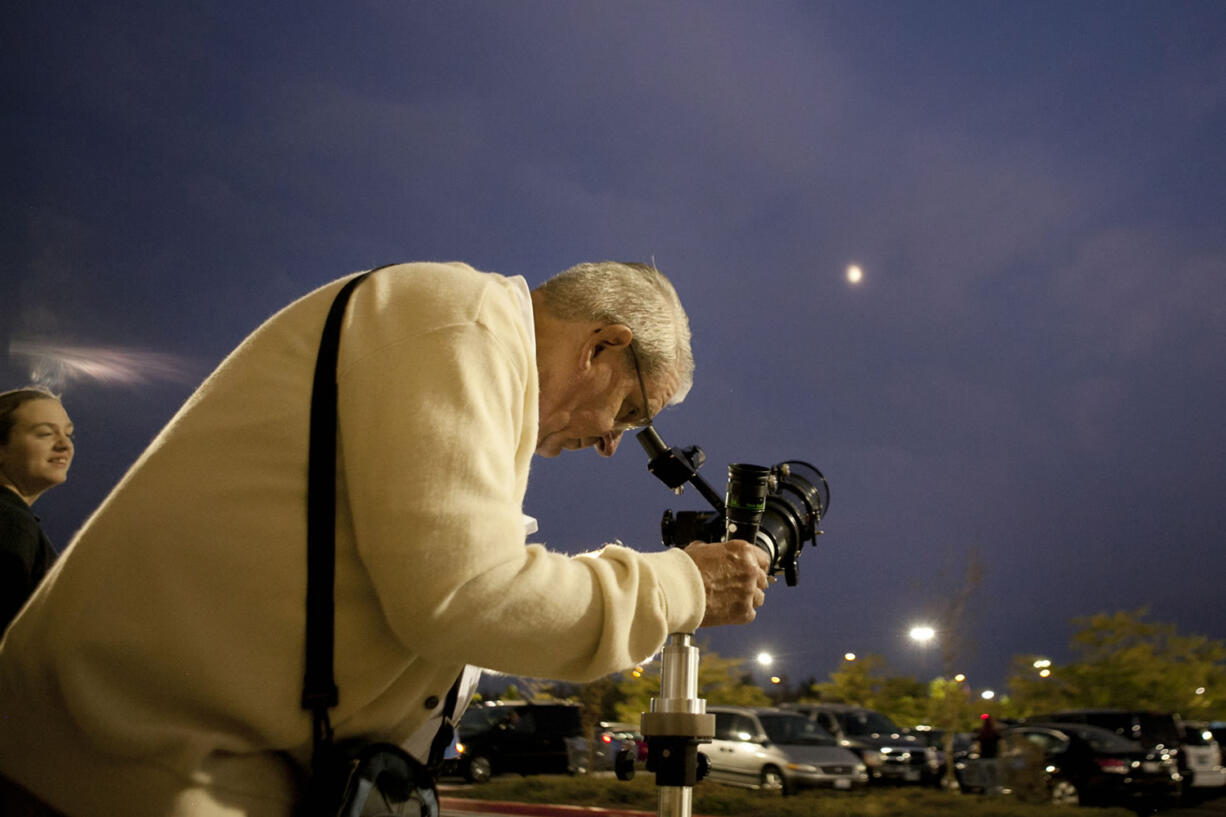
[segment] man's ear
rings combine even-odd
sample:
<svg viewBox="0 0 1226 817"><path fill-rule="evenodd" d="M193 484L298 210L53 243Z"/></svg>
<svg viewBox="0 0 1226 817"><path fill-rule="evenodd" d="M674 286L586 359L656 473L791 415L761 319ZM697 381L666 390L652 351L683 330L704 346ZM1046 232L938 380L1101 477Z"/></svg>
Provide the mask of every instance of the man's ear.
<svg viewBox="0 0 1226 817"><path fill-rule="evenodd" d="M628 326L619 323L606 325L593 330L589 335L585 347L585 359L589 365L593 361L605 350L627 348L634 335Z"/></svg>

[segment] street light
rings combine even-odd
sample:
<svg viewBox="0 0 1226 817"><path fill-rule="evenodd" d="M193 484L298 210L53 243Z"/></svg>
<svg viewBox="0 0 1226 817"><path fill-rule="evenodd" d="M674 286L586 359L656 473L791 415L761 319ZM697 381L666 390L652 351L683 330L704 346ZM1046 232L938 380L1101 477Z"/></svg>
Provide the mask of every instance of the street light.
<svg viewBox="0 0 1226 817"><path fill-rule="evenodd" d="M928 664L930 656L928 650L930 644L935 639L936 633L935 628L930 625L924 624L918 624L912 626L909 631L909 638L923 648L923 670L926 674L929 668Z"/></svg>
<svg viewBox="0 0 1226 817"><path fill-rule="evenodd" d="M767 667L771 665L773 661L772 655L764 651L757 654L756 660L759 665L763 667Z"/></svg>

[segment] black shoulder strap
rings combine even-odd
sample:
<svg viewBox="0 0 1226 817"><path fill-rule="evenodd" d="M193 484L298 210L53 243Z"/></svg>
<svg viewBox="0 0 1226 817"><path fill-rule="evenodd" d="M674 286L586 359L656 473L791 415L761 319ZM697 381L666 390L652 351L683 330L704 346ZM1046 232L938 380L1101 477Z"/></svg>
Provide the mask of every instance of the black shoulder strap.
<svg viewBox="0 0 1226 817"><path fill-rule="evenodd" d="M337 425L337 368L341 327L348 302L353 291L367 276L385 267L379 267L353 277L344 284L335 297L324 324L314 375L310 416L307 509L307 573L305 669L301 707L313 713L313 740L312 771L317 772L332 741L332 730L328 710L337 705L339 697L334 678L334 631L336 433ZM441 727L431 748L430 766L441 763L443 752L450 743L459 687L463 675L462 671L447 695Z"/></svg>
<svg viewBox="0 0 1226 817"><path fill-rule="evenodd" d="M455 716L460 688L464 675L463 669L449 690L442 709L440 726L433 739L425 766L434 772L440 769L445 758L446 751L451 744L456 734Z"/></svg>
<svg viewBox="0 0 1226 817"><path fill-rule="evenodd" d="M343 285L333 301L324 326L314 373L310 419L307 506L307 563L306 654L302 706L314 714L314 760L318 760L320 743L331 743L332 731L327 710L338 703L338 692L333 676L335 543L335 503L337 404L337 368L340 332L345 311L352 292L374 269L353 277Z"/></svg>

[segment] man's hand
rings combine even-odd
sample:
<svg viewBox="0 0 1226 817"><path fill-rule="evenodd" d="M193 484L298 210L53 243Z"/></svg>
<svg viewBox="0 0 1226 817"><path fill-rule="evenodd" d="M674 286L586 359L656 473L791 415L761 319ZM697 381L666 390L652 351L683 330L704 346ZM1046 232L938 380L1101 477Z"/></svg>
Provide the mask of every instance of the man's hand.
<svg viewBox="0 0 1226 817"><path fill-rule="evenodd" d="M693 559L702 576L706 595L706 611L700 626L706 627L730 624L743 624L753 621L756 616L756 609L764 603L769 558L763 550L743 540L713 543L693 542L683 550Z"/></svg>

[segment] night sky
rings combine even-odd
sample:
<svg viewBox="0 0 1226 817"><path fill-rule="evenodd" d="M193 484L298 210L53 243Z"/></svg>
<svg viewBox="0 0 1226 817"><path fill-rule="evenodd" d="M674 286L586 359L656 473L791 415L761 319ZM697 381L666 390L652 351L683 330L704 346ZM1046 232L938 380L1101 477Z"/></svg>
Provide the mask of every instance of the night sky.
<svg viewBox="0 0 1226 817"><path fill-rule="evenodd" d="M818 549L803 551L799 587L776 586L754 625L699 633L722 656L747 657L768 649L789 678L826 677L849 651L881 654L895 673L930 677L940 671L939 648L912 644L907 629L936 615L974 557L985 570L958 638L973 687L1001 685L1013 654L1040 653L1067 662L1073 617L1141 607L1184 632L1226 639L1226 431L1226 3L1206 2L508 2L78 3L45 0L15 4L4 21L3 325L8 345L0 389L38 378L60 390L79 431L71 479L34 505L61 547L199 382L259 322L308 289L361 268L409 260L456 260L537 283L580 260L653 260L674 281L691 316L698 369L692 394L657 420L670 445L704 447L704 476L722 491L728 462L810 461L828 476L833 497ZM693 490L678 498L646 472L644 454L629 437L611 461L589 451L535 463L526 510L541 521L540 541L573 553L613 540L655 550L662 511L706 508Z"/></svg>

